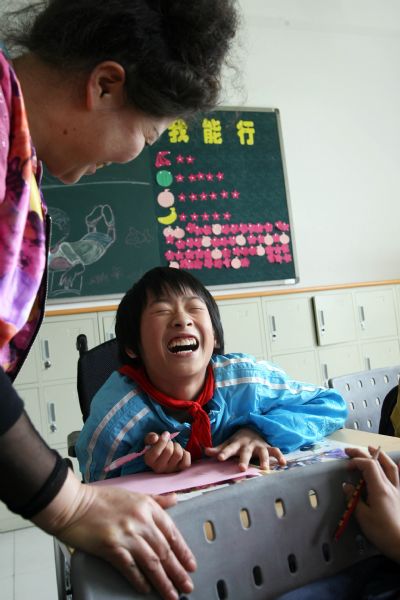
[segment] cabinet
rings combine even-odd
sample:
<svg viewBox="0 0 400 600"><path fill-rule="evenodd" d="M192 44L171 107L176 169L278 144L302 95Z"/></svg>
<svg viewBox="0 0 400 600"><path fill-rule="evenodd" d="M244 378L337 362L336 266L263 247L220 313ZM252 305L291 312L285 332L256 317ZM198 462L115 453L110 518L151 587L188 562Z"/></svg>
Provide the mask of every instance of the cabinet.
<svg viewBox="0 0 400 600"><path fill-rule="evenodd" d="M362 365L358 346L354 344L338 347L319 348L318 353L320 368L320 375L322 379L322 383L327 386L329 378L348 373L356 372L362 370Z"/></svg>
<svg viewBox="0 0 400 600"><path fill-rule="evenodd" d="M72 319L67 317L59 318L46 319L41 328L35 342L35 349L39 359L39 378L44 383L57 381L67 378L75 378L77 361L78 356L76 351L76 339L78 335L83 333L87 336L88 342L88 346L91 347L99 343L99 335L97 315L90 317L84 316L75 317Z"/></svg>
<svg viewBox="0 0 400 600"><path fill-rule="evenodd" d="M107 312L99 313L99 318L100 336L103 341L107 341L111 339L115 338L115 319L116 311L108 311Z"/></svg>
<svg viewBox="0 0 400 600"><path fill-rule="evenodd" d="M384 341L377 341L361 344L361 357L363 364L362 369L366 369L366 370L378 368L395 366L400 364L400 355L399 340L386 340Z"/></svg>
<svg viewBox="0 0 400 600"><path fill-rule="evenodd" d="M87 336L89 348L100 342L98 319L97 313L86 315L81 315L70 317L57 317L47 318L44 322L27 359L16 381L16 387L26 403L26 407L35 425L50 446L57 447L66 443L67 434L74 429L79 429L82 421L76 389L76 374L78 354L76 348L76 339L79 334L83 333Z"/></svg>
<svg viewBox="0 0 400 600"><path fill-rule="evenodd" d="M89 314L46 318L16 381L16 388L24 401L27 412L36 428L51 447L56 448L67 455L65 447L68 433L81 427L82 420L76 388L76 374L78 354L76 347L76 336L82 332L87 335L89 347L96 346L100 341L98 313ZM1 504L0 513L0 531L29 526L31 523L8 511L5 506Z"/></svg>
<svg viewBox="0 0 400 600"><path fill-rule="evenodd" d="M366 339L398 336L397 323L395 305L395 297L392 289L383 289L376 291L354 292L357 317L358 335L360 339Z"/></svg>
<svg viewBox="0 0 400 600"><path fill-rule="evenodd" d="M237 352L251 354L260 359L265 358L267 353L264 338L264 327L261 307L259 299L251 300L245 301L222 301L218 302L218 306L224 331L225 347L225 353Z"/></svg>
<svg viewBox="0 0 400 600"><path fill-rule="evenodd" d="M337 344L352 341L356 339L356 329L355 324L353 298L351 293L340 293L330 294L322 293L313 297L313 302L315 317L318 340L319 345Z"/></svg>
<svg viewBox="0 0 400 600"><path fill-rule="evenodd" d="M315 333L312 315L312 309L309 297L301 297L300 298L273 300L263 299L263 304L266 326L266 331L269 349L271 356L285 352L289 352L303 348L311 347L315 345Z"/></svg>
<svg viewBox="0 0 400 600"><path fill-rule="evenodd" d="M271 361L285 370L289 378L305 382L317 383L321 381L321 377L318 371L317 359L314 350L309 350L309 351L287 354L274 355L271 357Z"/></svg>

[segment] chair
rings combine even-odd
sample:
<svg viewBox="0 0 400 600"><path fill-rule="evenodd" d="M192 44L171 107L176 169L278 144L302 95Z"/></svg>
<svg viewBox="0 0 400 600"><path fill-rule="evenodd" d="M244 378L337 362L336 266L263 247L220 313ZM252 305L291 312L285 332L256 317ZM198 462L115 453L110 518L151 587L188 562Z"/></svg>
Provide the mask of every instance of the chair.
<svg viewBox="0 0 400 600"><path fill-rule="evenodd" d="M120 364L118 356L118 346L115 338L98 345L91 349L88 348L86 335L81 334L77 336L76 346L79 352L79 356L77 370L77 384L78 396L83 420L85 423L90 411L90 404L95 394L111 374L114 371L119 368ZM68 435L68 452L69 456L75 457L75 442L80 432L73 432Z"/></svg>
<svg viewBox="0 0 400 600"><path fill-rule="evenodd" d="M328 380L329 387L336 389L344 398L348 406L349 414L344 427L375 433L379 433L379 428L383 403L386 396L391 389L398 384L400 375L400 365L395 367L381 368L365 371L353 373L332 378Z"/></svg>

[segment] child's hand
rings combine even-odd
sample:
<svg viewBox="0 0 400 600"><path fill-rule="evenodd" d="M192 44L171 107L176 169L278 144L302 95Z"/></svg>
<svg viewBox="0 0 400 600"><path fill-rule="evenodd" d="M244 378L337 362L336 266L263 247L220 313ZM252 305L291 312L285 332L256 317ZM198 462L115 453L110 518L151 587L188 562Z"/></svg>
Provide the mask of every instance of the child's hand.
<svg viewBox="0 0 400 600"><path fill-rule="evenodd" d="M159 435L153 432L148 433L145 438L145 444L151 446L144 455L144 460L145 464L158 474L175 472L187 469L191 464L191 455L178 443L171 441L169 432L166 431Z"/></svg>
<svg viewBox="0 0 400 600"><path fill-rule="evenodd" d="M372 460L372 456L376 449L369 446L369 453L361 449L355 448L346 448L346 452L351 459L349 465L350 469L359 469L367 487L367 500L360 499L355 510L355 515L366 537L375 544L380 551L394 560L400 563L400 491L399 468L385 452L381 451L377 460ZM345 492L349 499L355 490L353 485L345 484Z"/></svg>
<svg viewBox="0 0 400 600"><path fill-rule="evenodd" d="M205 452L207 456L215 457L219 460L223 461L233 456L239 456L239 469L244 471L248 468L250 460L253 456L258 457L261 469L265 470L269 470L269 457L275 457L280 465L285 465L286 461L279 448L269 446L260 435L253 430L246 428L240 429L227 440L223 443L213 448L206 448Z"/></svg>

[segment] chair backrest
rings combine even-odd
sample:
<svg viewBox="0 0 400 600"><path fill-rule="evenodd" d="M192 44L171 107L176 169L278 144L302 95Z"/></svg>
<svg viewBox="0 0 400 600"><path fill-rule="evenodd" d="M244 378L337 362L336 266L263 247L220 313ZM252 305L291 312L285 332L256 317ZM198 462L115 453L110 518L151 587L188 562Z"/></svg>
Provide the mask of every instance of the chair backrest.
<svg viewBox="0 0 400 600"><path fill-rule="evenodd" d="M264 476L225 487L177 504L169 512L195 555L199 568L193 573L194 593L180 596L182 600L222 600L271 600L289 590L320 578L335 574L377 552L361 534L355 519L351 519L346 530L338 542L333 541L333 535L345 509L346 503L342 488L342 481L357 481L360 473L348 471L347 461L341 460L306 466ZM136 593L118 572L98 558L76 550L71 558L71 577L74 600L109 600L153 600L159 596Z"/></svg>
<svg viewBox="0 0 400 600"><path fill-rule="evenodd" d="M400 365L395 367L381 368L358 372L340 376L329 379L328 383L329 387L334 388L342 395L348 406L349 414L344 427L367 431L378 434L383 402L386 396L391 389L398 384L400 375Z"/></svg>
<svg viewBox="0 0 400 600"><path fill-rule="evenodd" d="M77 337L77 348L79 352L77 379L77 386L78 394L83 420L85 422L89 414L91 401L96 392L103 384L111 374L115 370L119 368L120 364L118 356L118 348L116 339L109 340L93 348L88 350L86 337L82 334Z"/></svg>

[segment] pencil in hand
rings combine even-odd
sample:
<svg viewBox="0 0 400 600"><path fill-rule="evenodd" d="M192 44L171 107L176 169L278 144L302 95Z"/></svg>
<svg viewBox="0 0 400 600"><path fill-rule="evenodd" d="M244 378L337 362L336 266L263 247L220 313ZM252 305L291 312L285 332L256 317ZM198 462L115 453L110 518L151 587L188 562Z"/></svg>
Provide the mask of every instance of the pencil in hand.
<svg viewBox="0 0 400 600"><path fill-rule="evenodd" d="M146 445L141 451L137 452L130 453L119 458L114 461L110 464L104 468L104 472L109 472L116 469L146 453L151 447L151 445ZM180 432L178 431L170 434L170 440L174 439Z"/></svg>
<svg viewBox="0 0 400 600"><path fill-rule="evenodd" d="M334 541L338 541L344 532L347 526L351 516L355 509L358 503L363 489L365 485L365 480L361 478L355 488L353 493L348 501L347 506L341 519L339 522L334 535ZM381 447L379 446L373 454L371 458L373 460L377 460L380 453Z"/></svg>

